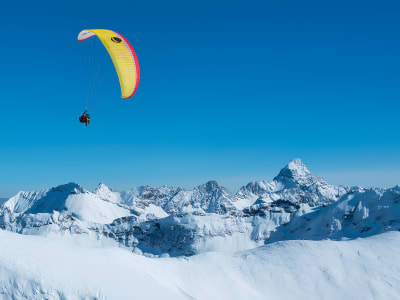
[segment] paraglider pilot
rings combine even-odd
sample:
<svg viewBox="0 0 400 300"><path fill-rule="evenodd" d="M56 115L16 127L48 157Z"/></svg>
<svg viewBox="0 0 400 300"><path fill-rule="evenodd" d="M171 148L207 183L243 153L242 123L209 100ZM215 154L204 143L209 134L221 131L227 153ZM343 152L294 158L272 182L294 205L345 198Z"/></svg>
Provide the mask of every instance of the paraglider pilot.
<svg viewBox="0 0 400 300"><path fill-rule="evenodd" d="M83 114L81 114L83 115L79 117L79 121L82 123L86 123L85 124L87 127L89 123L90 125L90 116L91 115L87 114L87 110L85 110Z"/></svg>

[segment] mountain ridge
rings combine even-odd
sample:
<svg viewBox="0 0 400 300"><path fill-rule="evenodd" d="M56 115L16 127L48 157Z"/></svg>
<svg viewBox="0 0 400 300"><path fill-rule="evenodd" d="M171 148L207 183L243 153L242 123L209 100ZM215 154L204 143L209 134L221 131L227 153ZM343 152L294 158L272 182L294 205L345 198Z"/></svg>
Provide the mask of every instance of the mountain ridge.
<svg viewBox="0 0 400 300"><path fill-rule="evenodd" d="M102 241L109 240L138 253L149 255L191 255L209 251L235 251L253 248L266 243L291 239L333 239L361 237L392 230L399 229L399 222L392 220L400 217L398 203L400 195L400 186L388 189L336 186L328 184L322 177L314 176L299 159L293 159L270 181L253 181L243 186L234 194L213 179L189 190L167 186L156 187L142 186L119 192L102 183L92 192L75 183L70 183L53 188L34 192L20 192L0 206L0 228L26 234L44 235L53 234L75 236L81 236L94 241ZM381 208L381 202L389 207L386 211ZM320 230L321 225L328 229Z"/></svg>

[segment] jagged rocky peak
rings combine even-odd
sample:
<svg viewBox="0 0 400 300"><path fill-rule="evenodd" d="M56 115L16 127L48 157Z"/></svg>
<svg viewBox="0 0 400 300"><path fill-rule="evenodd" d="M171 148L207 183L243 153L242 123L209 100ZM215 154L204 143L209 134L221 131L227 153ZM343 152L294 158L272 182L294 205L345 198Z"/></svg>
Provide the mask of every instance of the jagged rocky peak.
<svg viewBox="0 0 400 300"><path fill-rule="evenodd" d="M196 207L195 203L200 204L200 207L206 212L211 213L223 214L230 210L234 209L232 202L234 196L225 188L221 186L214 180L211 180L196 188L192 198L192 202Z"/></svg>
<svg viewBox="0 0 400 300"><path fill-rule="evenodd" d="M296 158L291 161L282 169L280 171L277 177L275 177L277 180L282 178L293 179L295 180L298 179L306 178L312 176L310 171L307 168L302 162L301 159Z"/></svg>
<svg viewBox="0 0 400 300"><path fill-rule="evenodd" d="M108 186L101 182L98 186L94 191L93 193L101 198L101 199L106 200L113 202L120 202L120 198L119 193L108 187Z"/></svg>
<svg viewBox="0 0 400 300"><path fill-rule="evenodd" d="M163 186L158 188L149 186L142 186L133 190L132 190L138 204L141 203L146 205L153 204L157 206L162 206L178 191L173 188L168 186ZM128 194L123 197L128 199L133 195Z"/></svg>
<svg viewBox="0 0 400 300"><path fill-rule="evenodd" d="M163 205L163 209L170 214L175 214L184 211L193 210L200 213L211 213L224 214L233 207L232 202L233 195L227 190L215 181L211 180L191 190L179 190Z"/></svg>
<svg viewBox="0 0 400 300"><path fill-rule="evenodd" d="M296 158L289 162L287 166L284 167L274 179L274 181L282 182L285 186L292 185L303 185L307 186L312 184L316 182L322 182L323 180L321 177L313 176L306 166L302 163L301 159Z"/></svg>
<svg viewBox="0 0 400 300"><path fill-rule="evenodd" d="M288 189L300 187L305 187L307 188L316 183L316 188L321 185L327 187L327 183L321 177L313 176L306 166L302 163L301 159L294 159L285 166L273 180L269 182L265 181L255 181L251 182L245 186L241 187L237 194L238 198L249 198L255 201L260 196L270 195L282 192ZM282 195L278 196L282 198Z"/></svg>
<svg viewBox="0 0 400 300"><path fill-rule="evenodd" d="M274 191L275 186L274 182L258 181L252 181L245 186L241 187L237 194L237 196L242 197L249 197L251 196L256 197L265 193Z"/></svg>
<svg viewBox="0 0 400 300"><path fill-rule="evenodd" d="M141 196L145 198L151 198L155 197L164 196L174 191L174 188L165 185L160 187L145 186L139 187L140 193Z"/></svg>
<svg viewBox="0 0 400 300"><path fill-rule="evenodd" d="M218 184L215 180L211 180L207 182L206 183L201 185L197 187L198 189L203 191L207 193L211 193L215 191L221 190L222 191L227 192L227 190L223 187Z"/></svg>
<svg viewBox="0 0 400 300"><path fill-rule="evenodd" d="M202 194L207 195L210 197L221 197L225 198L230 201L234 200L234 195L228 190L224 187L220 185L214 180L211 180L201 185L194 189L196 190Z"/></svg>
<svg viewBox="0 0 400 300"><path fill-rule="evenodd" d="M114 192L114 190L112 189L102 182L101 182L94 191L95 194L100 193L104 191L109 191Z"/></svg>

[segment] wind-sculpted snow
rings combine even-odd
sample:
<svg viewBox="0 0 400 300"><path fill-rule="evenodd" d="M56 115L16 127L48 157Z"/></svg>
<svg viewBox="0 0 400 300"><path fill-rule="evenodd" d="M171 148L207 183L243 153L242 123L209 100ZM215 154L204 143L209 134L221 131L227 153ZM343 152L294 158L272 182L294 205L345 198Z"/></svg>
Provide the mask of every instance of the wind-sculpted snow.
<svg viewBox="0 0 400 300"><path fill-rule="evenodd" d="M0 230L0 240L8 247L0 247L0 299L71 299L125 300L130 299L197 299L201 300L216 299L240 300L245 299L303 300L336 299L368 300L377 299L400 299L400 251L400 232L392 232L363 239L337 242L329 240L319 241L284 241L233 254L212 252L190 257L170 258L149 258L113 247L98 247L78 245L62 239L22 235Z"/></svg>
<svg viewBox="0 0 400 300"><path fill-rule="evenodd" d="M375 189L353 188L329 185L323 178L313 175L299 159L295 159L282 169L272 181L254 181L241 188L235 195L214 181L210 181L191 190L163 186L159 188L144 186L121 192L116 191L101 183L94 192L87 191L78 184L72 183L37 192L20 192L0 206L0 228L24 234L37 235L58 235L66 237L78 237L93 242L117 244L132 251L150 256L169 255L169 256L192 255L209 251L230 252L257 247L262 244L287 239L335 239L363 237L399 228L400 213L398 204L400 190L399 186L392 189Z"/></svg>

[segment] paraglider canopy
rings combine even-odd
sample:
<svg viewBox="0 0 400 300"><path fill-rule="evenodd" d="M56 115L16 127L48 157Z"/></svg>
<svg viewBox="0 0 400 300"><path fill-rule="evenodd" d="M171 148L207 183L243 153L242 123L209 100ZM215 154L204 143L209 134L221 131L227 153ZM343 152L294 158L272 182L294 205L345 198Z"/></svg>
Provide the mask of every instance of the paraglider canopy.
<svg viewBox="0 0 400 300"><path fill-rule="evenodd" d="M78 36L78 41L83 41L95 36L97 36L108 52L112 60L118 75L121 89L121 98L131 98L135 93L138 87L140 75L139 64L136 54L129 42L120 34L112 30L98 29L82 30Z"/></svg>

